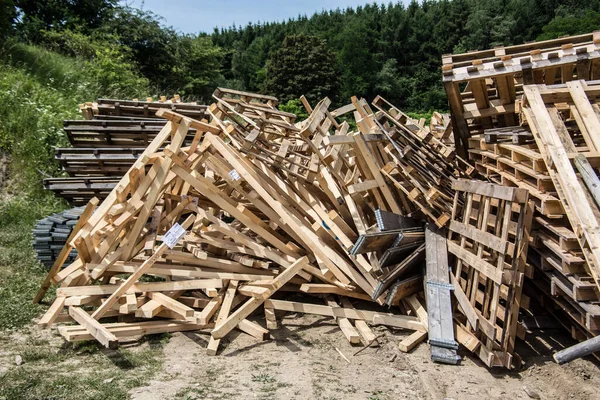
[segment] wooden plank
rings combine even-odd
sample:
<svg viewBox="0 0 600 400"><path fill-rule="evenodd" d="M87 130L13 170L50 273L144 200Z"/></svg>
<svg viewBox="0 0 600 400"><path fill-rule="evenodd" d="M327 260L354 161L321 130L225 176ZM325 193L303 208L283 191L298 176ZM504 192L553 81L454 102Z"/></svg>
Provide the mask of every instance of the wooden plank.
<svg viewBox="0 0 600 400"><path fill-rule="evenodd" d="M116 348L118 345L118 340L116 336L110 332L100 323L92 317L81 308L71 306L69 309L69 315L82 326L99 342L107 348L112 349Z"/></svg>
<svg viewBox="0 0 600 400"><path fill-rule="evenodd" d="M461 247L455 243L448 241L448 251L456 256L468 265L476 269L490 279L491 279L498 284L502 284L503 275L501 270L496 269L493 265L487 262Z"/></svg>
<svg viewBox="0 0 600 400"><path fill-rule="evenodd" d="M432 361L455 364L461 359L456 354L457 344L454 337L454 327L451 299L448 266L447 241L433 225L428 224L425 231L426 251L426 275L427 285L426 289L429 341L432 348L437 347L449 349L449 357L437 358L435 350L431 351Z"/></svg>
<svg viewBox="0 0 600 400"><path fill-rule="evenodd" d="M238 281L230 281L222 303L215 323L217 325L223 322L229 316L236 293L238 284ZM211 336L207 348L207 355L212 356L216 355L217 353L220 342L220 339L216 339Z"/></svg>
<svg viewBox="0 0 600 400"><path fill-rule="evenodd" d="M150 291L173 291L182 290L205 289L212 289L222 287L222 279L202 279L200 280L189 280L165 282L137 283L130 286L123 294L130 293L140 293ZM121 286L119 285L95 285L91 286L84 286L62 287L57 289L57 296L101 295L111 295L117 292Z"/></svg>
<svg viewBox="0 0 600 400"><path fill-rule="evenodd" d="M596 152L600 151L600 135L594 133L600 132L600 122L584 90L584 86L587 86L586 82L581 80L579 81L571 81L566 84L572 97L573 101L585 126L585 129L591 134L589 135L590 141L586 141L590 151L594 151Z"/></svg>
<svg viewBox="0 0 600 400"><path fill-rule="evenodd" d="M147 296L151 299L157 302L165 308L170 310L181 317L181 319L189 319L193 318L195 313L194 309L162 293L158 292L147 292Z"/></svg>
<svg viewBox="0 0 600 400"><path fill-rule="evenodd" d="M426 339L428 334L426 331L415 331L404 339L398 344L399 350L406 353L410 352L411 350Z"/></svg>
<svg viewBox="0 0 600 400"><path fill-rule="evenodd" d="M351 319L358 319L371 322L375 324L379 324L392 326L407 329L426 331L424 325L415 317L363 310L355 310L343 308L334 308L326 306L279 300L270 299L265 301L265 307L284 311L297 312L320 315L335 317L343 317Z"/></svg>
<svg viewBox="0 0 600 400"><path fill-rule="evenodd" d="M270 336L269 331L256 323L248 320L249 319L244 319L238 324L237 328L246 333L261 341L268 340Z"/></svg>
<svg viewBox="0 0 600 400"><path fill-rule="evenodd" d="M65 296L58 296L37 324L43 327L50 327L54 322L64 307L66 298Z"/></svg>
<svg viewBox="0 0 600 400"><path fill-rule="evenodd" d="M153 321L129 323L111 323L103 324L104 328L118 338L129 338L144 335L172 332L197 331L198 330L212 329L213 324L201 325L193 322L172 320L168 321L157 320ZM71 342L96 339L86 329L80 326L62 326L58 328L60 334L67 340Z"/></svg>
<svg viewBox="0 0 600 400"><path fill-rule="evenodd" d="M335 319L342 332L350 344L356 344L360 343L360 336L358 332L352 324L348 318L336 317ZM330 299L329 300L325 300L326 304L330 307L334 308L339 306L334 300Z"/></svg>
<svg viewBox="0 0 600 400"><path fill-rule="evenodd" d="M466 192L499 199L509 201L514 201L522 203L526 200L528 195L527 190L524 189L507 187L479 181L475 181L463 179L458 179L452 181L452 187L454 190Z"/></svg>
<svg viewBox="0 0 600 400"><path fill-rule="evenodd" d="M252 298L241 306L225 320L217 324L215 328L211 333L212 337L216 339L220 339L230 332L230 331L264 302L264 300L260 298ZM308 264L308 257L302 257L287 268L279 275L274 280L274 286L271 290L271 294L275 292L291 279L299 271Z"/></svg>
<svg viewBox="0 0 600 400"><path fill-rule="evenodd" d="M466 237L492 249L492 250L506 254L508 247L508 242L503 240L498 237L483 230L477 229L472 226L453 220L449 224L449 229L458 234Z"/></svg>
<svg viewBox="0 0 600 400"><path fill-rule="evenodd" d="M165 251L169 248L166 243L162 243L154 254L143 263L138 270L134 273L113 292L110 296L91 316L95 319L100 319L104 314L107 311L117 302L119 298L129 290L152 266L162 255ZM181 225L183 229L188 229L194 221L194 216L189 216Z"/></svg>
<svg viewBox="0 0 600 400"><path fill-rule="evenodd" d="M354 319L354 325L356 329L360 335L365 346L370 345L374 347L379 345L376 339L378 339L374 333L364 320ZM341 301L343 307L346 308L354 309L354 307L350 301L346 298L342 296Z"/></svg>

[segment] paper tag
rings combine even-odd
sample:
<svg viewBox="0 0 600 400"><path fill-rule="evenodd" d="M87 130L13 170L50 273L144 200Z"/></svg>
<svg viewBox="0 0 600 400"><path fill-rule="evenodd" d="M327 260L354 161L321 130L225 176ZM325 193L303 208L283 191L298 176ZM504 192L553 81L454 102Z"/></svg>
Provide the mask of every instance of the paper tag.
<svg viewBox="0 0 600 400"><path fill-rule="evenodd" d="M232 179L236 180L236 181L240 179L241 177L238 172L234 169L230 171L229 174Z"/></svg>
<svg viewBox="0 0 600 400"><path fill-rule="evenodd" d="M177 223L175 223L163 237L163 241L171 250L184 235L186 231L182 226Z"/></svg>

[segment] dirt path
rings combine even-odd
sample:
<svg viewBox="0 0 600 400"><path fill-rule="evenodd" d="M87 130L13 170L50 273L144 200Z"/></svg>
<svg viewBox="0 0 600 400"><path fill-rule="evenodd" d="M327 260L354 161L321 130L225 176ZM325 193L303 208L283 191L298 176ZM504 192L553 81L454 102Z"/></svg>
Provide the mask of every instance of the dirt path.
<svg viewBox="0 0 600 400"><path fill-rule="evenodd" d="M148 386L135 389L131 392L133 399L345 399L441 399L445 398L466 399L588 399L597 398L597 389L600 384L600 368L588 360L578 360L566 366L559 366L551 360L552 351L544 344L555 339L547 335L530 335L530 340L517 348L528 363L520 372L489 371L474 359L466 356L460 366L441 365L430 362L428 345L422 343L412 353L404 354L397 350L397 342L408 333L377 327L377 334L384 334L381 347L367 349L355 357L353 353L361 347L351 347L331 319L308 315L284 317L280 329L273 331L274 340L260 343L245 334L234 334L225 341L222 353L216 357L206 356L204 351L208 338L207 334L175 333L163 350L166 357L163 369ZM350 360L350 364L340 356L336 347Z"/></svg>

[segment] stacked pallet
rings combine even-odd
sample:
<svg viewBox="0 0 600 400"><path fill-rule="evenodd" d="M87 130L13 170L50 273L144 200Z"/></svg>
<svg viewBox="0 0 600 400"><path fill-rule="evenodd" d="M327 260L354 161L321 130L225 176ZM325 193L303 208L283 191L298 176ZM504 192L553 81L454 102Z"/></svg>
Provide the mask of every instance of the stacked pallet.
<svg viewBox="0 0 600 400"><path fill-rule="evenodd" d="M548 84L565 83L574 79L591 80L600 78L600 32L519 45L453 55L443 55L442 60L442 73L451 111L455 141L459 154L464 156L468 150L468 139L473 135L482 134L484 129L519 125L518 108L516 101L523 93L523 86L531 84ZM466 84L465 90L459 89Z"/></svg>
<svg viewBox="0 0 600 400"><path fill-rule="evenodd" d="M64 120L64 128L72 148L56 148L55 157L69 177L44 179L44 186L74 205L85 205L93 196L102 199L106 197L143 151L152 141L165 125L165 121L153 115L159 110L171 110L200 119L205 117L206 106L182 102L178 95L169 100L163 97L160 101L152 101L151 97L145 101L100 99L96 102L81 104L80 109L85 120ZM190 144L195 134L195 130L191 128L185 140L186 145Z"/></svg>
<svg viewBox="0 0 600 400"><path fill-rule="evenodd" d="M557 315L578 340L599 335L600 306L596 228L600 214L596 198L597 172L597 133L599 128L597 92L600 86L595 80L599 75L600 38L596 33L463 55L453 55L445 58L444 77L457 134L454 140L461 140L478 172L493 182L507 186L527 190L535 208L526 273L529 278L525 290L548 307L551 313ZM464 92L458 94L458 84L467 82Z"/></svg>
<svg viewBox="0 0 600 400"><path fill-rule="evenodd" d="M296 123L294 115L277 110L274 97L222 89L214 92L215 103L206 109L210 122L193 119L167 109L156 113L168 121L100 206L97 200L90 201L35 299L40 301L51 284L60 284L55 301L39 323L46 325L73 321L77 324L59 326L59 332L69 341L94 339L111 348L124 338L142 334L190 330L209 330L211 335L208 352L215 355L221 338L236 328L263 340L269 333L247 317L263 305L268 329L276 326L276 311L304 312L333 317L350 342L372 343L376 337L368 325L381 324L415 331L399 346L408 351L427 336L427 314L417 294L423 290L420 263L424 254L424 234L420 220L426 214L419 204L432 204L446 194L443 181L461 173L450 149L428 137L422 138L408 127L413 121L394 117L387 112L373 113L365 101L354 98L352 104L330 112L328 98L311 108L309 119ZM399 306L405 313L356 309L355 299ZM388 186L383 173L413 183L410 200L403 190ZM305 292L313 301L301 302L287 301L278 292ZM428 166L439 179L429 183L410 169ZM335 118L353 111L359 132L350 132L350 125ZM75 247L79 258L64 267L65 257ZM411 142L413 153L397 151L405 140ZM388 164L398 159L401 171L389 171ZM184 142L191 128L196 130L189 147Z"/></svg>

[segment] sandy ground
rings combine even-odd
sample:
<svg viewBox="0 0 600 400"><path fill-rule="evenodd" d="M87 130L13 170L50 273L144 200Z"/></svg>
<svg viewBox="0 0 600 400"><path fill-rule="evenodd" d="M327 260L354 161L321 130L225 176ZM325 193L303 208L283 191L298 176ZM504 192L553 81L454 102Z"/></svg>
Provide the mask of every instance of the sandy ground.
<svg viewBox="0 0 600 400"><path fill-rule="evenodd" d="M410 333L376 326L376 334L383 334L380 347L367 349L357 355L352 355L363 346L350 346L331 318L289 314L280 320L280 329L272 331L273 340L262 342L242 333L235 332L222 341L219 356L209 357L204 352L209 336L203 333L174 333L164 350L166 358L162 371L145 387L138 387L130 392L134 399L332 399L470 399L599 399L600 371L598 364L589 360L577 360L565 366L554 364L549 344L573 344L564 332L556 330L530 333L526 342L519 342L517 349L527 363L520 371L489 370L473 357L462 353L463 361L459 366L441 365L430 361L428 344L422 343L407 355L399 351L396 344ZM340 356L336 347L349 359L350 364Z"/></svg>

